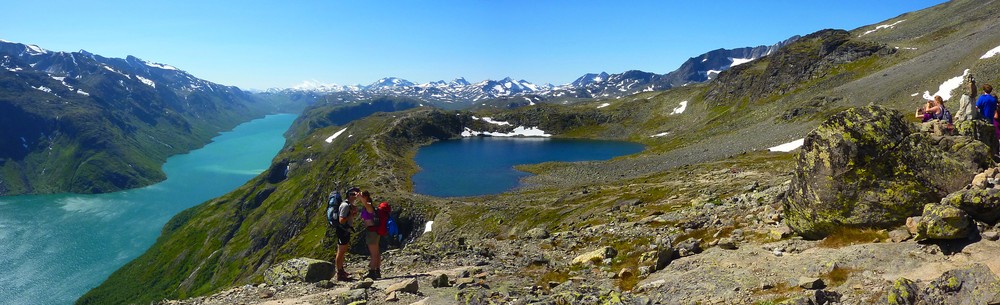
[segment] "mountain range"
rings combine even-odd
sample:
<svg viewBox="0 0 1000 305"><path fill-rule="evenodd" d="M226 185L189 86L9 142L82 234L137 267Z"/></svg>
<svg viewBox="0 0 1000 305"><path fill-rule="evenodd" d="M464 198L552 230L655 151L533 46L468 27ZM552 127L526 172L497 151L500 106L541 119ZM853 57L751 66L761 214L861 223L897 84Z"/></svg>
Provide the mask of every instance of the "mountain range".
<svg viewBox="0 0 1000 305"><path fill-rule="evenodd" d="M873 304L893 302L915 304L916 294L945 287L947 295L926 304L988 304L997 301L939 301L960 293L995 296L998 278L987 269L983 281L967 281L969 273L948 271L977 262L993 263L997 244L978 235L945 243L904 241L910 236L903 223L832 233L830 240L816 241L795 234L787 224L787 201L806 192L788 196L804 174L795 167L821 168L828 176L816 186L835 182L846 187L823 196L863 196L878 202L905 196L935 203L947 193L927 197L910 195L930 188L922 184L894 183L893 179L937 174L941 167L923 167L943 149L966 151L986 144L963 144L950 136L897 137L877 132L891 126L859 114L856 107L885 108L901 130L914 128L903 118L923 103L920 93L946 96L949 104L963 92L961 79L972 73L981 84L1000 82L998 1L955 0L853 30L822 30L804 36L751 61L696 57L683 75L704 77L708 82L662 81L670 90L643 92L656 77L644 72L588 75L576 81L590 96L633 91L639 92L620 99L591 99L570 104L548 103L502 110L448 111L388 100L367 110L407 110L376 114L348 122L341 121L344 107L311 106L296 124L295 136L264 173L228 194L177 215L165 227L155 245L80 299L77 304L144 303L222 293L229 298L242 287L263 289L252 298L280 298L286 286L260 285L287 261L302 257L331 259L338 243L324 212L329 193L346 180L394 204L405 243L384 256L386 278L363 290L351 283L309 285L321 300L382 302L386 295L410 302L441 304L537 303L542 304ZM532 174L521 189L483 197L437 198L413 193L412 175L420 169L412 158L423 144L462 137L463 130L509 132L516 126L534 126L556 137L630 141L647 145L642 153L600 162L546 163L517 167ZM769 148L789 142L812 146L845 141L874 141L921 149L906 163L874 164L870 157L886 152L861 142L809 155L772 152ZM812 213L813 217L847 217L857 213L922 215L920 210L864 208ZM356 232L347 268L356 273L367 268L365 240ZM966 219L955 227L996 232L995 223L973 223L964 216L936 216L932 219ZM402 81L387 80L381 88L416 88ZM849 163L859 170L846 173L829 165ZM848 125L854 129L811 132L834 125ZM478 119L486 117L512 124L501 126ZM865 165L893 177L874 177ZM866 185L870 191L856 192L849 185ZM985 173L975 180L981 185L990 185ZM916 283L902 277L906 273L924 279ZM400 286L412 287L408 293L389 291ZM354 137L333 138L345 129ZM719 63L729 68L714 76ZM954 182L960 188L973 178Z"/></svg>
<svg viewBox="0 0 1000 305"><path fill-rule="evenodd" d="M394 77L383 78L368 85L354 85L346 86L308 81L288 89L267 89L263 95L300 94L307 93L328 95L325 100L332 103L347 103L371 99L382 96L413 98L444 108L465 108L485 101L526 96L527 105L539 101L554 103L597 98L617 98L641 92L657 91L707 81L730 68L768 55L799 38L795 36L773 45L730 49L719 49L688 59L677 70L664 74L632 70L615 74L604 72L586 74L565 85L537 84L521 79L517 80L510 77L499 80L488 80L472 83L461 77L449 82L443 80L420 84Z"/></svg>
<svg viewBox="0 0 1000 305"><path fill-rule="evenodd" d="M203 80L173 66L143 60L133 56L123 58L108 58L82 50L78 52L53 52L34 45L0 41L0 195L66 192L99 193L143 186L165 178L160 167L168 156L186 151L203 145L218 132L230 129L237 124L276 110L236 87L226 86Z"/></svg>

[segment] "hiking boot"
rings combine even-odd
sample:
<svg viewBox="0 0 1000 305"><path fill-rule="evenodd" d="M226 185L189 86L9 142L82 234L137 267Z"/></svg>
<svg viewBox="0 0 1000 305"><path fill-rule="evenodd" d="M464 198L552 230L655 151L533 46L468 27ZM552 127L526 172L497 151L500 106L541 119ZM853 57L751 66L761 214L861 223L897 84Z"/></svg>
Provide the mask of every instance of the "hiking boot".
<svg viewBox="0 0 1000 305"><path fill-rule="evenodd" d="M337 276L336 277L337 281L350 281L350 274L342 270L338 270L337 272Z"/></svg>
<svg viewBox="0 0 1000 305"><path fill-rule="evenodd" d="M375 280L380 279L381 277L380 270L369 270L368 274L365 275L365 278L369 278Z"/></svg>

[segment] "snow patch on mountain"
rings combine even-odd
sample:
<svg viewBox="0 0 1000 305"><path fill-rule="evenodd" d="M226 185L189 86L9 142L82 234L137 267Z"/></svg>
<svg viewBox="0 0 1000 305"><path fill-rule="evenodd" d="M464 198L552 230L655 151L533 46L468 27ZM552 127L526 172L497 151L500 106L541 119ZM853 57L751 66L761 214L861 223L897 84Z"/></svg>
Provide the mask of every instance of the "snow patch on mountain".
<svg viewBox="0 0 1000 305"><path fill-rule="evenodd" d="M799 139L794 141L783 144L769 148L768 150L772 152L789 152L798 148L804 145L804 139Z"/></svg>
<svg viewBox="0 0 1000 305"><path fill-rule="evenodd" d="M664 133L660 133L649 136L651 137L661 137L666 136L670 134L670 132L662 132Z"/></svg>
<svg viewBox="0 0 1000 305"><path fill-rule="evenodd" d="M345 128L335 133L331 136L326 139L325 140L326 143L331 143L339 136L344 132L345 132L347 128Z"/></svg>
<svg viewBox="0 0 1000 305"><path fill-rule="evenodd" d="M962 75L949 79L944 82L939 86L939 90L933 95L928 91L924 92L923 98L928 100L932 100L934 95L940 96L946 101L951 99L952 95L952 91L960 87L964 79L969 73L970 69L965 69Z"/></svg>
<svg viewBox="0 0 1000 305"><path fill-rule="evenodd" d="M1000 46L997 47L985 53L980 59L987 59L995 56L998 54L1000 54Z"/></svg>
<svg viewBox="0 0 1000 305"><path fill-rule="evenodd" d="M551 135L542 130L537 127L530 127L518 126L512 131L508 133L494 132L484 132L474 131L467 127L464 130L461 135L464 137L470 137L484 135L484 136L501 137L515 137L519 136L528 137L551 137Z"/></svg>
<svg viewBox="0 0 1000 305"><path fill-rule="evenodd" d="M730 66L730 68L755 60L755 58L731 58L732 62Z"/></svg>
<svg viewBox="0 0 1000 305"><path fill-rule="evenodd" d="M891 24L878 25L875 29L870 30L858 36L858 37L862 37L866 35L870 34L882 29L891 29L893 28L900 23L906 21L905 18L904 20L900 20L895 22Z"/></svg>
<svg viewBox="0 0 1000 305"><path fill-rule="evenodd" d="M163 64L144 61L144 64L150 67L167 70L180 70L175 67L168 65Z"/></svg>
<svg viewBox="0 0 1000 305"><path fill-rule="evenodd" d="M138 75L135 77L143 83L151 87L155 88L156 86L154 82L153 81Z"/></svg>
<svg viewBox="0 0 1000 305"><path fill-rule="evenodd" d="M676 114L681 114L685 111L688 104L688 101L682 101L679 105L678 107L674 108L671 114L671 115Z"/></svg>
<svg viewBox="0 0 1000 305"><path fill-rule="evenodd" d="M604 103L600 105L596 108L599 109L606 107L611 105L610 104L610 103Z"/></svg>

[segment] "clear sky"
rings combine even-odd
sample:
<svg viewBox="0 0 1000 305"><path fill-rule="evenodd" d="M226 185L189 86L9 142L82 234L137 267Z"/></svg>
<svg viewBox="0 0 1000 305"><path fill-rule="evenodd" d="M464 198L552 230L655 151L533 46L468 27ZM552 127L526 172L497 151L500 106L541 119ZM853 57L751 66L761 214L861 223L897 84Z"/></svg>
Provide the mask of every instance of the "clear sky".
<svg viewBox="0 0 1000 305"><path fill-rule="evenodd" d="M446 1L309 0L295 1L221 1L203 0L141 1L129 0L75 1L56 0L50 1L9 1L3 5L0 21L0 39L37 45L53 51L76 51L82 49L111 58L132 55L151 61L173 65L203 79L247 89L288 88L306 80L342 84L369 84L383 77L395 76L419 83L463 77L472 82L509 76L537 83L565 84L590 71L616 73L634 69L658 73L671 72L687 59L717 48L733 48L771 44L795 35L805 35L824 28L853 29L945 2L941 0L862 0L818 1L806 0L734 1L726 0L704 1L647 0L637 1L486 1L468 0Z"/></svg>

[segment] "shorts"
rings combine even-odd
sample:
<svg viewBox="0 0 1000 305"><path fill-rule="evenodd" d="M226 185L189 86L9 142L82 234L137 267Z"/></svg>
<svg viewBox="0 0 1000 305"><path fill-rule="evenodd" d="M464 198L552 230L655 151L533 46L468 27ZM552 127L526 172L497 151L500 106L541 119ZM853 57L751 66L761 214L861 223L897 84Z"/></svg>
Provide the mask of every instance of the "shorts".
<svg viewBox="0 0 1000 305"><path fill-rule="evenodd" d="M350 231L342 228L338 226L336 228L337 244L340 245L348 245L350 242Z"/></svg>
<svg viewBox="0 0 1000 305"><path fill-rule="evenodd" d="M378 244L379 242L380 237L376 232L370 231L366 231L365 236L366 244L370 245L373 244Z"/></svg>

